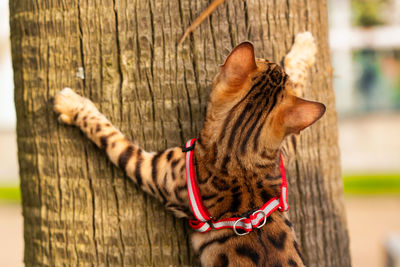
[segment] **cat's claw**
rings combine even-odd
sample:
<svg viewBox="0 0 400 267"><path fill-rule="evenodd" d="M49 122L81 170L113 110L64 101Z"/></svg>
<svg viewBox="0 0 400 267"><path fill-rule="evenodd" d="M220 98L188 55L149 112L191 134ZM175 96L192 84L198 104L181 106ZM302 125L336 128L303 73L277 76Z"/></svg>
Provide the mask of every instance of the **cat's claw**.
<svg viewBox="0 0 400 267"><path fill-rule="evenodd" d="M63 123L70 125L74 125L74 118L77 113L86 105L88 100L75 93L72 89L68 88L64 88L64 89L57 93L54 99L54 111L59 114L58 120Z"/></svg>

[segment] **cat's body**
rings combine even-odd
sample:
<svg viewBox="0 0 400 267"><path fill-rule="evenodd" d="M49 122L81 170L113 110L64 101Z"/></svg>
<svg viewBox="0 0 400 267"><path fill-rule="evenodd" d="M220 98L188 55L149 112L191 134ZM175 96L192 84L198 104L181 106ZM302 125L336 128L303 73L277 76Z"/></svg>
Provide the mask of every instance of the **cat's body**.
<svg viewBox="0 0 400 267"><path fill-rule="evenodd" d="M263 60L255 60L252 44L242 43L232 51L221 70L214 80L207 111L205 123L194 148L194 155L197 181L204 204L212 217L216 220L244 215L259 208L272 197L279 196L281 180L279 165L280 146L284 137L293 133L297 133L320 118L325 110L322 104L307 101L297 98L304 90L307 71L314 61L315 47L311 34L305 33L297 37L295 45L285 60L286 70L290 77L276 64ZM99 112L91 101L79 96L69 89L64 89L55 97L55 110L60 113L59 119L65 123L79 126L86 135L107 153L111 161L122 169L144 190L159 200L178 217L193 219L186 186L185 155L181 147L171 148L159 153L150 153L146 152L128 140ZM192 242L194 249L199 253L202 266L303 266L304 264L290 224L283 213L276 211L271 214L262 228L254 230L247 235L239 236L230 229L215 230L205 233L192 233Z"/></svg>

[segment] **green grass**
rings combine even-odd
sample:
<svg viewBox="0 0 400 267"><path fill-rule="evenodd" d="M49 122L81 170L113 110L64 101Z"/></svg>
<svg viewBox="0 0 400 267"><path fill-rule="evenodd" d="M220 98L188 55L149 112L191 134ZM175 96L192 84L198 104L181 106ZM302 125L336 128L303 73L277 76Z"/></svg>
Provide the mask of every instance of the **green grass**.
<svg viewBox="0 0 400 267"><path fill-rule="evenodd" d="M18 186L0 186L0 203L19 203L21 202L21 198L20 189Z"/></svg>
<svg viewBox="0 0 400 267"><path fill-rule="evenodd" d="M344 191L347 194L367 194L371 195L382 194L400 194L400 173L398 174L366 174L348 175L344 175L343 179Z"/></svg>

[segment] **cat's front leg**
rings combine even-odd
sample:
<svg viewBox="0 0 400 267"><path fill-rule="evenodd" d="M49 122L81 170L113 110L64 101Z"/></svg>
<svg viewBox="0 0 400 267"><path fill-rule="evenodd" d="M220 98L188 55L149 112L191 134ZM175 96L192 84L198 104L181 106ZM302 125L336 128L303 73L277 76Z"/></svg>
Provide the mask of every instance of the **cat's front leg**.
<svg viewBox="0 0 400 267"><path fill-rule="evenodd" d="M315 56L317 51L317 47L314 38L310 32L302 32L304 33L296 34L295 41L290 51L286 56L284 62L285 71L289 76L292 83L292 90L296 96L300 97L304 97L305 88L307 84L307 81L309 70L315 63Z"/></svg>
<svg viewBox="0 0 400 267"><path fill-rule="evenodd" d="M126 138L95 106L90 100L79 95L69 88L65 88L56 95L54 99L54 110L60 114L58 118L60 122L78 127L99 147L105 150L109 158L116 166L120 167L124 172L146 192L154 196L164 204L179 217L186 217L190 212L189 203L186 188L185 167L184 153L181 148L177 147L168 149L158 153L149 153L137 146Z"/></svg>
<svg viewBox="0 0 400 267"><path fill-rule="evenodd" d="M104 148L110 140L108 139L123 139L124 137L98 110L92 102L92 101L77 94L71 88L65 88L57 94L54 99L54 110L59 114L58 119L61 123L79 127L99 148Z"/></svg>

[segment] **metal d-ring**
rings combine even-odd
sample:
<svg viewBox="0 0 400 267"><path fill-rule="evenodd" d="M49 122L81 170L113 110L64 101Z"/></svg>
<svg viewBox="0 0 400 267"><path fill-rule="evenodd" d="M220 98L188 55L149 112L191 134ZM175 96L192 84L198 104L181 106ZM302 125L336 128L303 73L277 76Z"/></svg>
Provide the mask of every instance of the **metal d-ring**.
<svg viewBox="0 0 400 267"><path fill-rule="evenodd" d="M237 232L236 227L237 223L245 219L248 219L244 217L241 217L243 218L239 218L238 221L237 219L233 225L233 230L237 235L242 236L248 234L250 233L245 231L244 233L241 233Z"/></svg>
<svg viewBox="0 0 400 267"><path fill-rule="evenodd" d="M257 228L260 228L264 226L267 220L267 216L265 212L262 210L257 210L251 214L253 215L251 216L255 216L259 213L265 214L264 215L264 219L263 223L257 226Z"/></svg>

